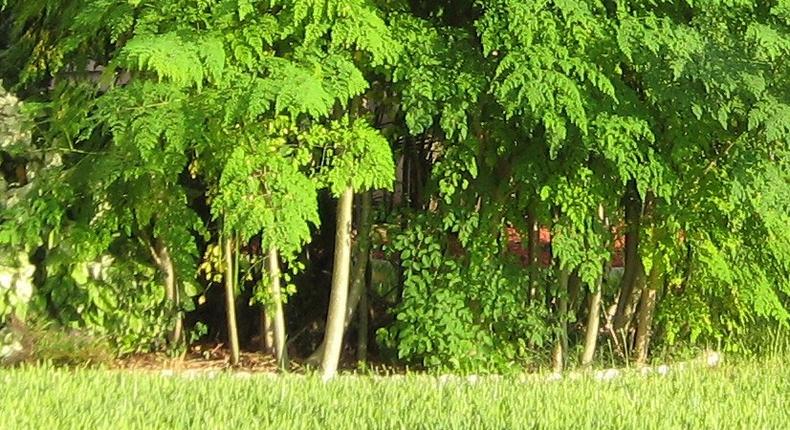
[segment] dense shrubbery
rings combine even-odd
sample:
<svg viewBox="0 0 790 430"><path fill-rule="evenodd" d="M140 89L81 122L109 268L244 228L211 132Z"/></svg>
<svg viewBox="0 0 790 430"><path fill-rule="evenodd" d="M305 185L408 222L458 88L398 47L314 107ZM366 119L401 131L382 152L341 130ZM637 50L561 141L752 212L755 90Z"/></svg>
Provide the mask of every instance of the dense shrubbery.
<svg viewBox="0 0 790 430"><path fill-rule="evenodd" d="M28 0L1 2L0 79L26 102L23 110L12 95L0 94L2 159L0 317L29 313L107 338L119 353L181 347L200 333L229 341L234 350L253 337L284 361L289 345L301 355L316 349L327 375L333 373L348 326L356 328L359 357L364 360L368 337L376 337L379 356L431 367L499 371L552 360L555 366L594 360L599 339L606 339L617 356L645 362L651 349L667 352L708 344L745 352L761 349L761 327L785 327L790 319L790 180L790 7L786 1L757 2L521 1L230 0L188 1L79 1ZM319 330L327 308L324 342ZM522 235L515 254L513 232Z"/></svg>

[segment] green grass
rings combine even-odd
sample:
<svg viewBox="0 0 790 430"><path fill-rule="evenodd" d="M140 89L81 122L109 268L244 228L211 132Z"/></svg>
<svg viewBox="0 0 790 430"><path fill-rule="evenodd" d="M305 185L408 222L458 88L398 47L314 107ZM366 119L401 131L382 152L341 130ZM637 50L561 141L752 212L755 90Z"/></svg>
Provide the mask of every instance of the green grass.
<svg viewBox="0 0 790 430"><path fill-rule="evenodd" d="M0 371L0 429L88 428L93 429L155 428L238 429L395 429L517 429L521 428L594 429L723 429L781 429L790 427L790 364L774 361L708 369L676 371L666 376L629 375L610 381L599 381L589 376L550 382L544 378L483 380L473 384L461 379L440 384L435 378L416 375L397 378L340 377L325 384L313 376L253 376L245 379L222 373L214 378L194 378L100 370L61 370L39 367Z"/></svg>

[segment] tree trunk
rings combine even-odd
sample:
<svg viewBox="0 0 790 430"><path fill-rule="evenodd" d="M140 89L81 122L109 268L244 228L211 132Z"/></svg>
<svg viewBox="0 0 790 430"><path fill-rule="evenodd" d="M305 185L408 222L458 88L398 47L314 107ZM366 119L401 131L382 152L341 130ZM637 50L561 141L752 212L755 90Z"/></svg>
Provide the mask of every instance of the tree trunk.
<svg viewBox="0 0 790 430"><path fill-rule="evenodd" d="M331 379L335 374L338 366L342 348L345 318L347 308L351 255L351 230L353 197L354 193L352 187L348 186L341 196L338 202L337 213L336 238L332 283L326 328L324 353L321 361L322 377L325 380Z"/></svg>
<svg viewBox="0 0 790 430"><path fill-rule="evenodd" d="M581 363L584 366L591 364L593 360L596 348L600 321L600 311L603 282L603 277L607 275L604 273L597 281L595 290L590 292L589 298L587 318L585 340L582 356Z"/></svg>
<svg viewBox="0 0 790 430"><path fill-rule="evenodd" d="M351 283L348 295L343 329L345 333L358 309L363 309L361 299L365 298L367 286L365 277L369 260L370 250L370 237L372 229L372 194L369 190L360 194L360 200L361 206L357 246L355 252L355 263L351 277ZM316 349L304 362L313 365L317 364L323 358L326 340L326 335L321 343ZM363 307L367 310L367 304Z"/></svg>
<svg viewBox="0 0 790 430"><path fill-rule="evenodd" d="M602 274L597 280L594 290L590 292L589 296L586 329L584 346L581 361L582 366L587 366L591 364L594 358L596 348L600 322L600 311L604 279L607 275L611 263L607 261L602 264ZM602 204L598 205L598 217L605 230L610 230L610 225Z"/></svg>
<svg viewBox="0 0 790 430"><path fill-rule="evenodd" d="M182 341L183 327L183 319L180 310L180 300L179 293L176 282L175 268L168 248L160 239L157 239L154 254L154 258L159 268L165 274L165 299L170 313L174 320L172 329L168 332L168 342L171 347L177 345Z"/></svg>
<svg viewBox="0 0 790 430"><path fill-rule="evenodd" d="M288 358L286 348L286 331L285 322L281 292L281 280L277 249L273 244L268 251L268 268L270 283L272 302L274 330L274 350L277 363L281 370L288 370Z"/></svg>
<svg viewBox="0 0 790 430"><path fill-rule="evenodd" d="M265 304L261 304L260 314L261 322L260 326L261 340L261 352L269 354L275 354L275 347L274 320L271 315L273 313L267 310Z"/></svg>
<svg viewBox="0 0 790 430"><path fill-rule="evenodd" d="M637 190L635 180L630 180L623 201L625 212L626 231L625 242L625 265L623 277L621 281L620 292L617 303L617 308L613 320L613 330L619 337L630 323L630 318L627 318L627 310L632 308L635 304L633 297L634 289L641 265L639 249L641 222L642 202Z"/></svg>
<svg viewBox="0 0 790 430"><path fill-rule="evenodd" d="M555 372L561 372L564 367L565 356L568 348L567 312L568 308L568 289L569 271L566 269L560 269L558 284L557 304L558 328L557 337L552 359L553 363L553 368Z"/></svg>
<svg viewBox="0 0 790 430"><path fill-rule="evenodd" d="M662 269L659 255L655 256L648 280L642 291L641 298L637 320L638 321L637 328L635 346L635 360L637 365L644 365L647 360L647 354L651 336L652 321L656 303L656 295L662 281Z"/></svg>
<svg viewBox="0 0 790 430"><path fill-rule="evenodd" d="M646 282L646 276L644 266L640 258L640 260L637 265L637 271L631 287L631 293L628 297L625 304L622 315L622 324L617 332L619 336L623 336L634 328L634 318L640 298Z"/></svg>
<svg viewBox="0 0 790 430"><path fill-rule="evenodd" d="M236 319L235 296L235 286L236 280L235 275L233 254L232 249L232 238L226 237L223 242L224 251L225 267L226 312L227 316L228 336L231 349L231 364L236 366L239 362L239 357L240 353L239 344L237 323Z"/></svg>

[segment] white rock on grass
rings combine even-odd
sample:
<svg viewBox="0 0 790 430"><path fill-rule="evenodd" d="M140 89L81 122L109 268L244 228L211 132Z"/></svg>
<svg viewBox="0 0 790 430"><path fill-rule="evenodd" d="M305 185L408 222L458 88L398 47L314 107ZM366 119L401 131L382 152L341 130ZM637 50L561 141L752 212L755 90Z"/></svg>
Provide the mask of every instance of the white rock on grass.
<svg viewBox="0 0 790 430"><path fill-rule="evenodd" d="M437 377L436 380L439 386L443 386L447 384L456 378L452 375L451 375L444 374Z"/></svg>
<svg viewBox="0 0 790 430"><path fill-rule="evenodd" d="M553 381L557 381L562 380L563 377L561 373L559 372L553 372L547 376L546 380L550 382Z"/></svg>
<svg viewBox="0 0 790 430"><path fill-rule="evenodd" d="M605 370L597 371L594 376L596 380L607 381L617 378L621 374L618 369L611 368Z"/></svg>
<svg viewBox="0 0 790 430"><path fill-rule="evenodd" d="M670 369L668 368L670 367L665 364L664 365L660 365L656 370L657 372L658 373L663 376L668 374Z"/></svg>
<svg viewBox="0 0 790 430"><path fill-rule="evenodd" d="M713 351L707 351L705 354L705 362L708 367L715 367L721 364L722 360L722 356L719 352Z"/></svg>

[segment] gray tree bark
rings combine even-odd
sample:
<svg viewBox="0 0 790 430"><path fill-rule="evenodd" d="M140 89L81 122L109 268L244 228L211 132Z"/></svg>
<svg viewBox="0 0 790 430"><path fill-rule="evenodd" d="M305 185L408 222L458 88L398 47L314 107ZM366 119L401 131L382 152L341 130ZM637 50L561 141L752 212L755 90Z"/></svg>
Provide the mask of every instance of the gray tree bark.
<svg viewBox="0 0 790 430"><path fill-rule="evenodd" d="M637 365L644 365L647 360L649 346L652 333L652 323L657 300L657 292L663 283L664 268L661 254L657 250L653 257L652 266L647 281L643 287L637 319L637 326L635 342L635 361Z"/></svg>
<svg viewBox="0 0 790 430"><path fill-rule="evenodd" d="M326 380L331 379L336 373L340 358L343 340L345 317L347 307L351 257L351 230L353 199L353 188L349 185L342 194L338 202L337 211L336 237L332 283L324 342L325 344L324 352L321 362L322 378Z"/></svg>
<svg viewBox="0 0 790 430"><path fill-rule="evenodd" d="M288 358L286 348L286 330L281 291L281 277L277 249L273 244L268 251L268 273L270 280L271 295L273 303L274 346L274 351L277 362L281 370L288 370Z"/></svg>
<svg viewBox="0 0 790 430"><path fill-rule="evenodd" d="M370 237L372 229L372 193L368 191L360 194L361 209L360 214L360 221L355 259L356 263L353 268L348 296L343 331L347 330L356 312L367 308L366 293L367 288L365 276L369 260L370 248ZM326 336L313 353L304 362L313 365L319 363L324 353ZM363 317L368 317L360 314L360 325Z"/></svg>
<svg viewBox="0 0 790 430"><path fill-rule="evenodd" d="M173 318L173 326L168 334L168 343L172 346L177 344L182 341L183 325L183 319L180 310L180 301L179 292L177 287L175 269L168 247L163 243L161 239L157 239L155 248L153 254L157 265L165 276L165 298L169 311Z"/></svg>
<svg viewBox="0 0 790 430"><path fill-rule="evenodd" d="M225 287L227 322L229 342L231 347L231 364L236 366L239 362L240 352L238 334L238 330L236 317L235 296L236 273L234 269L233 248L231 237L225 237L223 241L225 268Z"/></svg>

